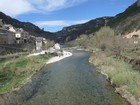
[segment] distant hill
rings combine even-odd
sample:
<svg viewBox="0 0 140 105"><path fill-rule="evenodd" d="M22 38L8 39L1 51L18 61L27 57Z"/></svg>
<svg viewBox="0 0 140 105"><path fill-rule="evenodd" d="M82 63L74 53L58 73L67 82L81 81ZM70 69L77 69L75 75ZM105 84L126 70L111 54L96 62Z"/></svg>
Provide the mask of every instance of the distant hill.
<svg viewBox="0 0 140 105"><path fill-rule="evenodd" d="M76 39L78 37L83 34L87 35L92 34L93 34L97 31L102 27L106 25L107 26L109 26L114 29L117 34L121 34L123 35L131 32L135 30L139 30L140 28L140 0L137 1L137 2L133 4L129 7L123 12L113 17L103 17L91 20L85 23L81 24L74 25L66 27L65 27L60 31L53 33L52 33L45 31L41 30L39 27L34 25L34 24L27 22L21 22L8 16L1 12L0 13L0 17L5 23L13 25L13 26L18 28L22 28L26 31L27 31L35 36L42 36L55 41L60 42L64 42Z"/></svg>
<svg viewBox="0 0 140 105"><path fill-rule="evenodd" d="M116 33L121 34L126 34L132 32L132 31L140 29L140 0L139 1L133 4L129 7L123 12L115 16L108 24L109 26L113 28L116 32Z"/></svg>
<svg viewBox="0 0 140 105"><path fill-rule="evenodd" d="M131 32L135 30L140 30L140 0L139 0L133 4L129 7L123 12L113 17L103 17L95 19L83 24L73 25L68 27L64 27L61 31L55 33L57 37L58 40L63 41L67 41L76 39L77 37L83 34L87 35L93 33L93 34L102 27L106 25L109 26L115 30L116 34L121 34L123 35Z"/></svg>
<svg viewBox="0 0 140 105"><path fill-rule="evenodd" d="M7 24L10 24L16 28L22 28L26 31L30 33L32 35L37 36L41 36L45 37L49 39L55 39L54 34L46 31L41 30L39 27L29 22L22 22L13 18L12 18L9 16L8 16L5 14L1 12L0 13L0 19L3 19L3 22Z"/></svg>
<svg viewBox="0 0 140 105"><path fill-rule="evenodd" d="M102 18L93 19L95 20L90 20L89 22L81 24L73 25L68 27L64 27L61 31L56 32L55 35L56 35L58 40L60 41L64 41L62 42L73 40L80 36L82 34L90 34L95 32L101 28L101 27L106 25L112 18L113 20L113 17L100 17Z"/></svg>

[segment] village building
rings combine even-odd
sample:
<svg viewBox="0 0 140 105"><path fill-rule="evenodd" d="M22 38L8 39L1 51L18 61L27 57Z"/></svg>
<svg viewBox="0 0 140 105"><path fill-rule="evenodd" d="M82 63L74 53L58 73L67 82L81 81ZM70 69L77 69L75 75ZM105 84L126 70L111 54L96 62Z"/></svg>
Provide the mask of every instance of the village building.
<svg viewBox="0 0 140 105"><path fill-rule="evenodd" d="M22 42L24 43L28 43L31 36L30 36L28 32L24 31L22 33Z"/></svg>
<svg viewBox="0 0 140 105"><path fill-rule="evenodd" d="M54 46L54 47L56 50L60 50L60 44L56 43Z"/></svg>
<svg viewBox="0 0 140 105"><path fill-rule="evenodd" d="M137 30L134 31L124 36L126 37L123 38L129 38L127 39L132 38L139 38L140 40L140 30L135 31Z"/></svg>
<svg viewBox="0 0 140 105"><path fill-rule="evenodd" d="M46 44L47 44L47 42L46 38L43 38L43 43Z"/></svg>
<svg viewBox="0 0 140 105"><path fill-rule="evenodd" d="M123 38L132 39L134 44L139 44L140 42L140 30L135 31L137 30L134 31L124 36Z"/></svg>
<svg viewBox="0 0 140 105"><path fill-rule="evenodd" d="M10 32L1 28L0 31L0 44L14 44L16 40L15 35L13 32Z"/></svg>
<svg viewBox="0 0 140 105"><path fill-rule="evenodd" d="M35 40L36 46L36 51L40 52L41 50L42 52L42 47L43 43L41 42L43 42L43 38L41 37L36 37L36 42Z"/></svg>
<svg viewBox="0 0 140 105"><path fill-rule="evenodd" d="M3 24L2 19L0 19L0 28L2 28Z"/></svg>
<svg viewBox="0 0 140 105"><path fill-rule="evenodd" d="M2 28L8 31L13 32L14 32L15 34L16 30L11 24L3 24Z"/></svg>
<svg viewBox="0 0 140 105"><path fill-rule="evenodd" d="M22 43L21 38L22 35L21 32L16 32L15 35L17 45L18 44Z"/></svg>
<svg viewBox="0 0 140 105"><path fill-rule="evenodd" d="M9 29L10 32L14 32L15 34L16 30L13 26L10 26Z"/></svg>
<svg viewBox="0 0 140 105"><path fill-rule="evenodd" d="M14 43L19 44L21 44L31 42L31 37L30 39L31 34L30 36L29 33L25 31L21 28L15 28L10 24L3 24L2 18L1 20L0 18L0 23L1 35L1 39L4 38L2 39L6 39L0 42L0 43L4 43L2 44L6 43L4 44L8 43L6 40L7 37L7 40L14 39ZM10 40L9 43L13 43L13 41L11 42Z"/></svg>
<svg viewBox="0 0 140 105"><path fill-rule="evenodd" d="M7 30L11 29L9 28L13 26L10 24L3 24L2 28L6 30Z"/></svg>
<svg viewBox="0 0 140 105"><path fill-rule="evenodd" d="M19 29L16 29L15 35L16 39L16 43L19 44L25 43L29 42L30 37L29 33L25 31L21 28L17 28Z"/></svg>

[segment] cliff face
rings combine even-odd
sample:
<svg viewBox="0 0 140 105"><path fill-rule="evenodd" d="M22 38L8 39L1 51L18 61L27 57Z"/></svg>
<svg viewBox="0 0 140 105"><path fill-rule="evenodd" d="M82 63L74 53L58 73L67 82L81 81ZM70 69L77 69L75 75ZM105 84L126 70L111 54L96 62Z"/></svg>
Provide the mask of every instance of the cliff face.
<svg viewBox="0 0 140 105"><path fill-rule="evenodd" d="M137 2L133 4L129 7L123 12L113 17L104 17L95 19L83 24L73 25L68 27L64 27L62 30L55 33L51 33L46 31L41 30L40 28L31 23L27 22L21 22L8 16L1 12L0 13L0 17L5 23L13 25L15 27L22 28L26 31L27 31L31 34L35 36L42 36L48 39L50 39L59 42L64 42L72 40L74 40L78 37L83 34L90 35L88 34L93 34L97 31L102 27L106 25L109 26L114 29L117 34L126 34L131 32L135 30L139 30L140 28L140 0L137 0Z"/></svg>
<svg viewBox="0 0 140 105"><path fill-rule="evenodd" d="M81 35L84 34L86 35L93 34L97 31L102 27L106 25L109 26L115 30L116 34L120 34L124 35L134 31L135 30L139 30L140 28L140 0L139 0L130 6L123 12L113 17L104 17L95 19L83 24L73 25L74 26L65 27L60 31L55 33L56 37L57 35L57 40L60 41L64 42L67 41L74 40Z"/></svg>
<svg viewBox="0 0 140 105"><path fill-rule="evenodd" d="M67 41L73 40L80 36L80 35L85 34L90 34L95 32L101 28L101 27L106 25L108 22L109 21L114 18L110 17L101 17L103 18L99 18L92 20L89 21L89 22L81 24L69 26L70 27L65 27L60 31L56 32L55 35L57 36L57 40L60 41L64 42Z"/></svg>
<svg viewBox="0 0 140 105"><path fill-rule="evenodd" d="M140 28L140 7L138 7L138 5L140 2L140 0L137 0L139 1L135 3L128 7L125 11L121 13L116 15L116 16L107 24L114 29L117 34L121 34L123 35L134 31L135 30L139 30Z"/></svg>

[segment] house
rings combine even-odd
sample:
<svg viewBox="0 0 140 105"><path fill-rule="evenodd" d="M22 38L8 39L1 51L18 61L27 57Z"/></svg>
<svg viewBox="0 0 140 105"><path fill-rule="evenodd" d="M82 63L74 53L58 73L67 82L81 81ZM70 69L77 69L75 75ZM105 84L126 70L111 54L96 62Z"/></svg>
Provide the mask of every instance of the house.
<svg viewBox="0 0 140 105"><path fill-rule="evenodd" d="M38 51L38 52L42 51L42 47L43 37L36 37L36 42L35 40L36 46L36 51Z"/></svg>
<svg viewBox="0 0 140 105"><path fill-rule="evenodd" d="M11 24L4 24L2 27L2 28L7 30L11 32L14 32L15 34L16 30Z"/></svg>
<svg viewBox="0 0 140 105"><path fill-rule="evenodd" d="M56 43L54 46L54 47L56 50L60 50L60 44Z"/></svg>
<svg viewBox="0 0 140 105"><path fill-rule="evenodd" d="M17 44L26 43L28 42L30 37L28 32L25 31L21 28L17 28L15 33L16 41Z"/></svg>
<svg viewBox="0 0 140 105"><path fill-rule="evenodd" d="M16 30L13 26L10 26L9 29L10 32L14 32L15 34Z"/></svg>
<svg viewBox="0 0 140 105"><path fill-rule="evenodd" d="M16 30L11 24L4 24L2 27L2 28L7 30L11 32L14 32L15 34Z"/></svg>
<svg viewBox="0 0 140 105"><path fill-rule="evenodd" d="M47 44L47 42L46 38L43 38L43 43L46 44Z"/></svg>
<svg viewBox="0 0 140 105"><path fill-rule="evenodd" d="M30 37L31 37L28 32L24 31L22 33L22 42L25 43L29 42Z"/></svg>
<svg viewBox="0 0 140 105"><path fill-rule="evenodd" d="M22 43L21 36L22 38L22 33L20 31L16 31L15 35L16 41L17 45L18 44Z"/></svg>
<svg viewBox="0 0 140 105"><path fill-rule="evenodd" d="M16 40L15 35L13 32L10 32L1 28L0 31L0 44L14 44Z"/></svg>
<svg viewBox="0 0 140 105"><path fill-rule="evenodd" d="M7 30L11 29L9 28L13 26L10 24L3 24L2 28L6 30Z"/></svg>
<svg viewBox="0 0 140 105"><path fill-rule="evenodd" d="M0 20L0 28L2 28L3 24L3 22L1 18Z"/></svg>
<svg viewBox="0 0 140 105"><path fill-rule="evenodd" d="M127 39L131 38L135 38L133 37L137 38L136 37L140 39L140 30L136 30L138 31L134 31L124 36L124 38L129 38Z"/></svg>
<svg viewBox="0 0 140 105"><path fill-rule="evenodd" d="M134 44L139 44L140 42L140 30L135 31L137 30L134 31L124 36L123 38L131 39L132 40Z"/></svg>

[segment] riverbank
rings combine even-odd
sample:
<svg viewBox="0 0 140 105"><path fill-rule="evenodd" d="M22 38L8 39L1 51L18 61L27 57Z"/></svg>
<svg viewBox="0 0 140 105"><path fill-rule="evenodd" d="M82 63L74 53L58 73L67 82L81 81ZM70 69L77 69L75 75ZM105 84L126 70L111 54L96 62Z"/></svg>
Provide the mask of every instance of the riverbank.
<svg viewBox="0 0 140 105"><path fill-rule="evenodd" d="M3 94L11 91L18 90L24 85L29 82L31 81L31 77L36 73L40 71L45 65L59 61L67 57L73 56L71 52L64 51L63 54L63 56L54 56L54 57L49 54L45 54L44 52L31 54L29 55L19 55L19 57L18 58L14 58L9 61L10 60L6 60L2 62L0 62L0 94Z"/></svg>
<svg viewBox="0 0 140 105"><path fill-rule="evenodd" d="M42 75L48 71L42 70L47 64L51 63L56 62L70 56L72 56L72 53L68 52L64 52L64 55L60 57L57 56L53 57L50 55L42 52L40 53L36 53L24 56L20 56L19 58L13 59L10 61L7 60L1 63L0 64L0 101L0 105L15 105L20 104L33 95L38 88L41 80ZM5 71L6 70L8 71Z"/></svg>
<svg viewBox="0 0 140 105"><path fill-rule="evenodd" d="M62 56L56 56L48 60L49 61L45 63L48 64L56 62L68 57L72 56L72 53L70 52L64 51Z"/></svg>
<svg viewBox="0 0 140 105"><path fill-rule="evenodd" d="M72 51L73 55L73 56L67 58L62 60L57 63L49 64L46 69L47 73L42 76L41 85L35 95L34 95L26 102L22 105L131 105L119 95L114 92L114 89L108 82L104 77L104 76L98 73L93 66L88 63L88 61L90 54L89 52L83 51L72 50L70 49Z"/></svg>
<svg viewBox="0 0 140 105"><path fill-rule="evenodd" d="M133 105L140 105L140 74L138 71L135 71L133 70L131 65L126 63L125 62L114 58L110 56L106 56L104 52L98 51L100 52L95 53L93 57L92 55L89 60L89 62L93 64L98 68L98 72L99 72L106 76L107 78L116 89L116 92L120 94L122 97L126 98L128 102L129 102Z"/></svg>
<svg viewBox="0 0 140 105"><path fill-rule="evenodd" d="M50 55L41 55L37 56L27 57L27 55L19 55L19 57L18 58L14 58L10 60L6 60L2 62L0 62L0 94L2 94L16 90L19 90L22 86L31 81L31 77L36 73L42 69L45 65L44 61L45 62L52 56Z"/></svg>

